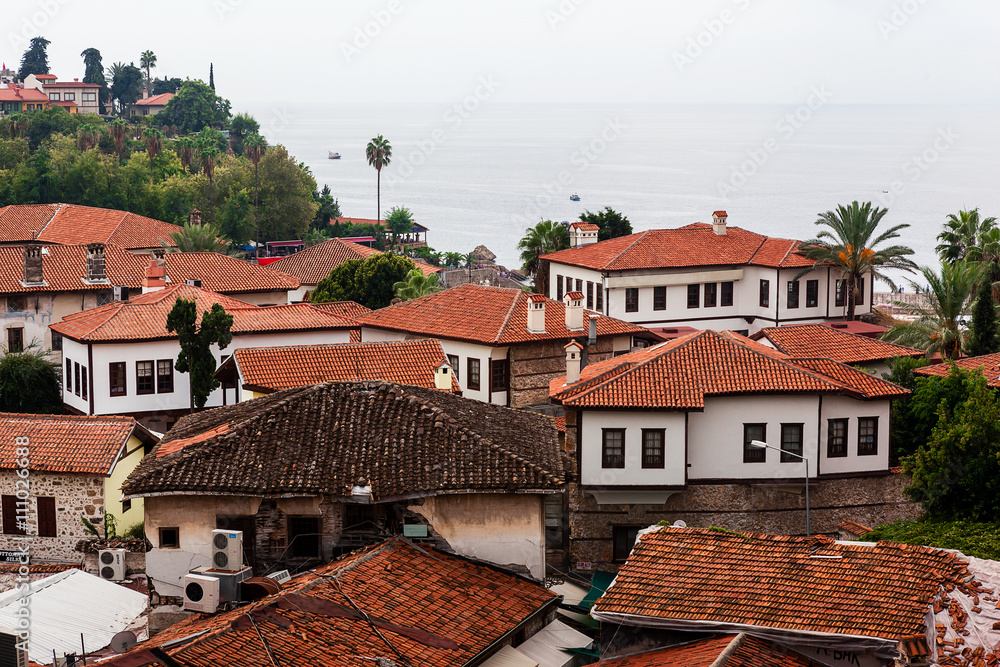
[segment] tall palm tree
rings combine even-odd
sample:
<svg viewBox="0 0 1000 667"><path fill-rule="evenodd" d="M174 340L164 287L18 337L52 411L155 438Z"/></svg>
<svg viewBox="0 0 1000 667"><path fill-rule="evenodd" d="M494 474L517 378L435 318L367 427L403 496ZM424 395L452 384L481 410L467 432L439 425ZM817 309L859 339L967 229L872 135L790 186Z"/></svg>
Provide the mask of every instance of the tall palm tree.
<svg viewBox="0 0 1000 667"><path fill-rule="evenodd" d="M378 208L376 220L381 220L380 194L380 173L382 168L390 164L392 153L392 149L390 143L381 134L370 141L366 148L366 156L369 164L375 168L377 173L377 206Z"/></svg>
<svg viewBox="0 0 1000 667"><path fill-rule="evenodd" d="M213 137L202 137L198 142L197 149L199 158L203 171L209 180L209 197L211 222L215 223L214 214L214 173L216 164L221 155L217 140Z"/></svg>
<svg viewBox="0 0 1000 667"><path fill-rule="evenodd" d="M190 137L183 137L175 141L175 147L183 169L187 170L193 161L196 148L195 142Z"/></svg>
<svg viewBox="0 0 1000 667"><path fill-rule="evenodd" d="M80 126L77 133L78 145L81 151L86 151L96 146L99 141L101 130L96 126L92 124L85 124Z"/></svg>
<svg viewBox="0 0 1000 667"><path fill-rule="evenodd" d="M940 353L952 359L959 357L969 335L967 328L961 323L981 275L981 266L969 260L959 260L953 263L943 262L940 275L928 267L921 267L922 281L929 286L924 303L915 304L900 302L895 303L911 320L895 327L883 335L883 339L901 344L926 350L929 355ZM919 285L909 280L915 291L919 289Z"/></svg>
<svg viewBox="0 0 1000 667"><path fill-rule="evenodd" d="M151 85L150 70L156 66L157 58L151 50L147 50L142 53L140 59L140 67L144 68L146 72L146 89L147 93L151 93Z"/></svg>
<svg viewBox="0 0 1000 667"><path fill-rule="evenodd" d="M254 166L254 235L254 239L259 252L260 243L259 234L259 229L257 223L257 209L259 206L259 179L258 177L259 165L267 149L267 143L265 138L256 132L249 135L244 139L243 146L243 154L251 161Z"/></svg>
<svg viewBox="0 0 1000 667"><path fill-rule="evenodd" d="M145 141L147 153L149 157L151 176L151 185L154 184L154 174L153 163L156 156L161 152L162 148L163 133L155 128L146 128L143 133L143 137Z"/></svg>
<svg viewBox="0 0 1000 667"><path fill-rule="evenodd" d="M962 210L955 214L950 214L947 218L943 230L937 237L939 244L935 249L944 261L954 262L967 257L976 261L981 261L985 249L988 253L988 247L992 231L997 230L997 219L993 217L981 219L977 208L970 210Z"/></svg>
<svg viewBox="0 0 1000 667"><path fill-rule="evenodd" d="M419 269L413 269L407 275L405 280L397 282L393 284L393 289L395 296L403 300L409 300L428 295L441 290L442 288L438 283L438 278L437 274L426 275Z"/></svg>
<svg viewBox="0 0 1000 667"><path fill-rule="evenodd" d="M120 160L124 159L123 149L126 136L128 129L128 123L123 119L117 119L108 125L109 132L114 142L115 148Z"/></svg>
<svg viewBox="0 0 1000 667"><path fill-rule="evenodd" d="M520 256L524 269L529 275L535 275L534 286L536 292L545 294L548 281L547 262L544 266L538 259L542 255L567 248L569 244L567 229L562 224L548 220L542 220L533 227L527 229L525 235L519 242L517 248L521 251Z"/></svg>
<svg viewBox="0 0 1000 667"><path fill-rule="evenodd" d="M172 252L215 252L223 254L235 254L229 241L223 237L220 226L209 223L204 223L200 225L193 225L187 221L178 231L170 233L169 237L174 245L170 245L161 239L161 244L165 250Z"/></svg>
<svg viewBox="0 0 1000 667"><path fill-rule="evenodd" d="M907 224L895 225L883 231L877 229L887 210L873 205L870 201L863 204L855 201L849 206L838 206L836 211L828 211L821 214L815 224L829 227L817 233L816 238L801 245L798 252L814 262L814 267L824 264L840 270L845 281L847 320L854 320L860 281L866 274L882 279L895 291L895 284L885 273L886 268L912 272L918 267L908 258L914 251L909 247L896 245L875 249L880 245L899 236L899 231L911 226Z"/></svg>
<svg viewBox="0 0 1000 667"><path fill-rule="evenodd" d="M30 120L26 113L14 113L9 116L13 138L18 138L22 132L26 131Z"/></svg>

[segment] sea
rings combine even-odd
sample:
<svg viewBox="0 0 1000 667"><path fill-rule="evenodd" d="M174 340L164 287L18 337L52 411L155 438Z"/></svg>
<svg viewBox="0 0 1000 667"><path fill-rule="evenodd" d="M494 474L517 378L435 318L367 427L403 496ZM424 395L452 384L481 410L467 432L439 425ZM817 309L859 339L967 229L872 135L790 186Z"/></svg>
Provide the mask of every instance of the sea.
<svg viewBox="0 0 1000 667"><path fill-rule="evenodd" d="M1000 215L1000 125L996 107L954 106L852 106L825 104L822 99L791 106L591 105L497 104L471 97L460 103L436 105L312 105L284 106L262 103L250 108L270 144L280 143L311 170L319 186L329 185L345 216L376 217L376 171L366 163L365 148L370 139L381 134L392 144L392 161L381 172L381 210L404 205L428 231L428 245L439 251L468 252L482 243L509 269L519 266L517 244L527 228L542 219L573 221L583 212L610 207L628 217L635 231L710 221L713 210L727 210L729 224L772 236L805 239L815 236L817 215L854 200L871 201L888 209L885 225L907 224L898 242L913 247L917 264L936 265L935 240L948 214L978 206L982 216ZM328 159L330 151L342 154L339 160Z"/></svg>

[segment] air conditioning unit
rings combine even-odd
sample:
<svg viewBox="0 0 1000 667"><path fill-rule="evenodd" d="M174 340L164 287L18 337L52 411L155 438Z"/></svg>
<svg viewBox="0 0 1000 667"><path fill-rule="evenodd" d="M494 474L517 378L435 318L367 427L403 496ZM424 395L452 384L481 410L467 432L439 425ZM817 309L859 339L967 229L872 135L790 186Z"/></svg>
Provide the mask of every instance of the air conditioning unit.
<svg viewBox="0 0 1000 667"><path fill-rule="evenodd" d="M189 574L184 577L183 606L184 611L193 611L211 613L215 612L219 605L219 594L220 582L218 578L197 574Z"/></svg>
<svg viewBox="0 0 1000 667"><path fill-rule="evenodd" d="M291 576L288 570L282 570L264 576L282 585L291 580Z"/></svg>
<svg viewBox="0 0 1000 667"><path fill-rule="evenodd" d="M106 549L99 551L98 559L99 563L99 574L102 579L113 581L121 581L126 578L125 549Z"/></svg>
<svg viewBox="0 0 1000 667"><path fill-rule="evenodd" d="M243 535L242 531L217 530L212 530L212 568L217 570L238 571L243 570Z"/></svg>
<svg viewBox="0 0 1000 667"><path fill-rule="evenodd" d="M242 569L238 571L224 571L208 567L199 567L189 573L216 578L219 582L219 589L218 602L220 603L241 601L241 583L249 579L253 576L252 569L248 567Z"/></svg>

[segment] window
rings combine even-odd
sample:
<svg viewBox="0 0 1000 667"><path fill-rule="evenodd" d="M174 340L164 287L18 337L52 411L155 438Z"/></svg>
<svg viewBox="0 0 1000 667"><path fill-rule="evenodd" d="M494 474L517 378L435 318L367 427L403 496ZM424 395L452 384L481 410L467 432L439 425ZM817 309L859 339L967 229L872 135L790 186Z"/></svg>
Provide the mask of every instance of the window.
<svg viewBox="0 0 1000 667"><path fill-rule="evenodd" d="M846 280L840 279L835 281L835 307L845 307L845 298Z"/></svg>
<svg viewBox="0 0 1000 667"><path fill-rule="evenodd" d="M459 372L459 365L460 361L458 355L447 355L448 361L452 368L453 373L456 381L460 381Z"/></svg>
<svg viewBox="0 0 1000 667"><path fill-rule="evenodd" d="M715 307L717 302L717 283L707 283L704 287L705 294L704 295L704 307Z"/></svg>
<svg viewBox="0 0 1000 667"><path fill-rule="evenodd" d="M625 429L602 429L602 468L625 468L624 443Z"/></svg>
<svg viewBox="0 0 1000 667"><path fill-rule="evenodd" d="M665 433L665 429L642 429L642 468L665 468L665 463L664 449Z"/></svg>
<svg viewBox="0 0 1000 667"><path fill-rule="evenodd" d="M806 307L818 307L818 300L819 280L808 280L806 283Z"/></svg>
<svg viewBox="0 0 1000 667"><path fill-rule="evenodd" d="M654 286L653 291L653 311L659 311L666 309L666 286Z"/></svg>
<svg viewBox="0 0 1000 667"><path fill-rule="evenodd" d="M723 307L732 306L734 302L733 298L734 292L734 283L731 281L721 282L720 305Z"/></svg>
<svg viewBox="0 0 1000 667"><path fill-rule="evenodd" d="M862 417L858 419L858 456L875 455L878 453L878 417Z"/></svg>
<svg viewBox="0 0 1000 667"><path fill-rule="evenodd" d="M468 389L473 390L480 390L480 359L469 358L467 361L467 375Z"/></svg>
<svg viewBox="0 0 1000 667"><path fill-rule="evenodd" d="M760 280L759 295L759 303L760 307L765 308L769 307L769 280L762 279Z"/></svg>
<svg viewBox="0 0 1000 667"><path fill-rule="evenodd" d="M291 558L300 559L309 559L320 558L321 532L320 517L288 517L289 554Z"/></svg>
<svg viewBox="0 0 1000 667"><path fill-rule="evenodd" d="M11 535L26 535L26 523L24 518L26 513L22 514L22 520L18 522L18 500L16 496L12 495L3 495L0 499L0 514L2 514L2 523L3 533ZM19 502L27 503L27 500Z"/></svg>
<svg viewBox="0 0 1000 667"><path fill-rule="evenodd" d="M25 303L25 299L23 295L11 295L7 297L7 308L8 312L22 312L26 310Z"/></svg>
<svg viewBox="0 0 1000 667"><path fill-rule="evenodd" d="M748 423L744 425L744 436L743 459L744 463L766 462L766 448L751 447L750 443L755 440L762 442L766 442L766 423Z"/></svg>
<svg viewBox="0 0 1000 667"><path fill-rule="evenodd" d="M575 291L580 292L582 293L583 289L583 283L582 279L576 279L576 287Z"/></svg>
<svg viewBox="0 0 1000 667"><path fill-rule="evenodd" d="M123 513L128 512L132 506L132 502L131 498L127 498L129 499L122 500L121 504Z"/></svg>
<svg viewBox="0 0 1000 667"><path fill-rule="evenodd" d="M863 277L857 279L857 289L858 293L856 301L856 305L864 305L865 289L864 285L865 281Z"/></svg>
<svg viewBox="0 0 1000 667"><path fill-rule="evenodd" d="M64 101L75 101L75 93L65 93L64 96Z"/></svg>
<svg viewBox="0 0 1000 667"><path fill-rule="evenodd" d="M50 101L60 101L61 97L60 98L60 93L50 93L49 96Z"/></svg>
<svg viewBox="0 0 1000 667"><path fill-rule="evenodd" d="M601 284L596 284L596 310L603 313L603 288Z"/></svg>
<svg viewBox="0 0 1000 667"><path fill-rule="evenodd" d="M79 397L81 393L81 368L79 363L74 362L74 367L75 389L74 393Z"/></svg>
<svg viewBox="0 0 1000 667"><path fill-rule="evenodd" d="M180 548L179 537L179 528L175 527L161 527L159 530L159 548Z"/></svg>
<svg viewBox="0 0 1000 667"><path fill-rule="evenodd" d="M847 439L848 419L830 419L828 422L828 453L828 458L847 457Z"/></svg>
<svg viewBox="0 0 1000 667"><path fill-rule="evenodd" d="M625 293L625 312L638 312L639 292L638 288L626 288Z"/></svg>
<svg viewBox="0 0 1000 667"><path fill-rule="evenodd" d="M491 360L490 364L491 372L491 389L495 392L503 392L507 391L507 359L500 359L498 360Z"/></svg>
<svg viewBox="0 0 1000 667"><path fill-rule="evenodd" d="M57 351L62 351L63 347L63 339L62 335L53 331L51 335L51 346L52 350Z"/></svg>
<svg viewBox="0 0 1000 667"><path fill-rule="evenodd" d="M687 290L687 308L698 308L700 304L700 285L694 284L696 285L688 285Z"/></svg>
<svg viewBox="0 0 1000 667"><path fill-rule="evenodd" d="M564 293L563 288L563 276L560 275L556 275L556 300L561 301Z"/></svg>
<svg viewBox="0 0 1000 667"><path fill-rule="evenodd" d="M22 352L24 348L24 331L23 327L12 327L7 329L7 351L13 353L18 352Z"/></svg>
<svg viewBox="0 0 1000 667"><path fill-rule="evenodd" d="M614 562L625 562L630 554L633 547L638 537L638 533L642 528L635 526L613 526L613 558Z"/></svg>
<svg viewBox="0 0 1000 667"><path fill-rule="evenodd" d="M96 102L96 93L92 93L84 92L82 95L82 101L87 102Z"/></svg>
<svg viewBox="0 0 1000 667"><path fill-rule="evenodd" d="M155 384L153 374L154 361L136 361L136 394L152 394L155 390Z"/></svg>
<svg viewBox="0 0 1000 667"><path fill-rule="evenodd" d="M87 400L88 396L88 389L87 366L81 366L80 369L81 373L80 392L82 398Z"/></svg>
<svg viewBox="0 0 1000 667"><path fill-rule="evenodd" d="M38 536L45 537L53 537L57 536L56 513L55 497L37 497L37 504Z"/></svg>
<svg viewBox="0 0 1000 667"><path fill-rule="evenodd" d="M787 308L792 309L799 307L799 281L796 280L787 282Z"/></svg>
<svg viewBox="0 0 1000 667"><path fill-rule="evenodd" d="M126 377L126 362L111 362L109 366L110 396L121 396L127 394Z"/></svg>
<svg viewBox="0 0 1000 667"><path fill-rule="evenodd" d="M790 454L802 455L803 429L803 424L781 424L781 449L782 451L780 459L781 463L788 462L801 462L802 458Z"/></svg>
<svg viewBox="0 0 1000 667"><path fill-rule="evenodd" d="M171 393L174 391L173 372L173 359L157 360L157 381L158 393Z"/></svg>
<svg viewBox="0 0 1000 667"><path fill-rule="evenodd" d="M593 310L594 304L594 283L589 281L587 282L586 299L586 306L588 310Z"/></svg>
<svg viewBox="0 0 1000 667"><path fill-rule="evenodd" d="M96 303L97 307L98 307L110 304L114 302L114 296L112 290L101 290L96 293Z"/></svg>
<svg viewBox="0 0 1000 667"><path fill-rule="evenodd" d="M67 392L72 392L73 388L73 370L72 366L73 362L69 359L66 359L65 380L65 386Z"/></svg>

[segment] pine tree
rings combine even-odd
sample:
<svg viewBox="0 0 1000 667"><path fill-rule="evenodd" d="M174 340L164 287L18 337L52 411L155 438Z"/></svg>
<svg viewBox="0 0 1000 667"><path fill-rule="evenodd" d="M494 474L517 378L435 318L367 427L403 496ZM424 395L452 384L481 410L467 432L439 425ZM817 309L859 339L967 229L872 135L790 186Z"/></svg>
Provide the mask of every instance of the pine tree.
<svg viewBox="0 0 1000 667"><path fill-rule="evenodd" d="M212 309L203 313L200 329L197 325L197 309L196 302L178 298L167 319L167 330L178 334L181 351L174 366L177 371L191 374L190 386L192 407L203 408L211 392L220 386L220 382L214 376L216 361L211 350L211 345L216 344L220 350L225 349L232 340L231 327L233 323L233 316L226 313L220 304L213 304Z"/></svg>
<svg viewBox="0 0 1000 667"><path fill-rule="evenodd" d="M976 302L973 311L972 329L969 346L967 351L970 356L979 356L996 352L1000 349L1000 331L998 327L996 308L993 301L992 290L992 285L987 277L989 273L985 272L978 291Z"/></svg>
<svg viewBox="0 0 1000 667"><path fill-rule="evenodd" d="M209 85L213 92L215 91L214 72L214 64L210 62L210 68Z"/></svg>
<svg viewBox="0 0 1000 667"><path fill-rule="evenodd" d="M49 69L47 55L47 47L50 43L50 41L40 36L31 39L29 48L25 52L22 57L20 67L17 74L17 78L22 81L29 75L34 74L49 74Z"/></svg>

